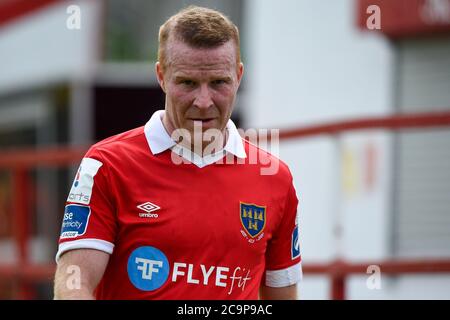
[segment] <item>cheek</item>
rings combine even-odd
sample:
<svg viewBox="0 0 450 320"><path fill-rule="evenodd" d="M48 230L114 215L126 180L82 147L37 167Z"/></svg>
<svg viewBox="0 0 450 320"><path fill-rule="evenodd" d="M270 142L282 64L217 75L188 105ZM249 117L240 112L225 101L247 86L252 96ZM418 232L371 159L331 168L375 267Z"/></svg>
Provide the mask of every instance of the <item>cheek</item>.
<svg viewBox="0 0 450 320"><path fill-rule="evenodd" d="M215 96L215 100L217 105L220 105L221 108L227 109L231 108L235 98L236 92L232 89L234 88L224 88L222 89L217 91Z"/></svg>
<svg viewBox="0 0 450 320"><path fill-rule="evenodd" d="M175 86L174 87L170 87L168 91L167 92L166 99L169 99L171 103L172 104L176 107L179 108L184 106L185 105L189 104L192 98L191 98L190 94L188 94Z"/></svg>

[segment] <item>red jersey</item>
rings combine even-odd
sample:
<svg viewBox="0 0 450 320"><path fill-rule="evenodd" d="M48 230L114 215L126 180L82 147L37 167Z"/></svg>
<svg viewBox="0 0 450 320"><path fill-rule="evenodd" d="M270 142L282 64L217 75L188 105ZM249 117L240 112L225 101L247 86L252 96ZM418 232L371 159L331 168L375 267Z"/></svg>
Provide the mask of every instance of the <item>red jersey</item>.
<svg viewBox="0 0 450 320"><path fill-rule="evenodd" d="M299 238L296 214L298 202L288 167L273 156L242 139L231 121L227 125L229 136L223 151L203 159L178 148L162 126L161 111L155 113L145 126L111 137L92 146L82 161L67 201L57 257L69 250L88 248L100 250L110 254L108 265L95 293L97 299L258 299L258 291L261 283L274 287L290 286L301 279ZM279 168L274 175L261 175L261 168L269 161L279 161ZM266 160L256 164L249 163L247 155L255 151ZM238 160L231 164L224 160L224 156ZM179 161L181 155L191 161Z"/></svg>

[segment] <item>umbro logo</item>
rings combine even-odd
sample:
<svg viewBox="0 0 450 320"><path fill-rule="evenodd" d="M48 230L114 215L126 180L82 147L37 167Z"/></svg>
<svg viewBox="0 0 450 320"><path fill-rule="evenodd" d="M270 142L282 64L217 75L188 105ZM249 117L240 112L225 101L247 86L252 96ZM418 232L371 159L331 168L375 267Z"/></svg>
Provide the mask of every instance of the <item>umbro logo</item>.
<svg viewBox="0 0 450 320"><path fill-rule="evenodd" d="M158 218L158 214L153 212L160 209L160 207L150 202L146 202L137 206L137 208L142 210L146 212L143 212L139 213L139 217L144 218Z"/></svg>

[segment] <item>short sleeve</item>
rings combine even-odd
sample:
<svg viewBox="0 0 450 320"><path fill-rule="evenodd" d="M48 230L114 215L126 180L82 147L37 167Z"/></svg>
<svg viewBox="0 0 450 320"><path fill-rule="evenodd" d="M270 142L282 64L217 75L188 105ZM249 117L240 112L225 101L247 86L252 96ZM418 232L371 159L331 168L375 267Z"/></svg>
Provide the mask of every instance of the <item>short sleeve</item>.
<svg viewBox="0 0 450 320"><path fill-rule="evenodd" d="M272 287L283 287L292 285L301 280L302 276L301 260L299 236L299 230L297 213L298 201L295 189L291 182L287 195L281 221L271 240L270 240L266 254L266 262L265 285Z"/></svg>
<svg viewBox="0 0 450 320"><path fill-rule="evenodd" d="M114 199L110 186L110 181L108 178L108 168L99 151L92 147L82 160L77 172L66 202L59 241L59 245L56 260L57 261L64 252L75 249L96 249L112 254L117 230L117 226Z"/></svg>

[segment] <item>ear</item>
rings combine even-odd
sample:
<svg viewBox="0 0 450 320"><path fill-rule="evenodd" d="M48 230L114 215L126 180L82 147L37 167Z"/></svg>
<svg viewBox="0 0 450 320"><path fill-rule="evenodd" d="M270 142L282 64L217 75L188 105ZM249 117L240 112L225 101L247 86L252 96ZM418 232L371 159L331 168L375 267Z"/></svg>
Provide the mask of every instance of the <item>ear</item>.
<svg viewBox="0 0 450 320"><path fill-rule="evenodd" d="M164 75L164 71L163 73L162 67L159 61L155 63L155 71L158 82L162 90L166 93L165 86Z"/></svg>
<svg viewBox="0 0 450 320"><path fill-rule="evenodd" d="M242 62L240 62L237 68L237 75L238 85L240 85L242 77L243 77L244 71L244 66Z"/></svg>

